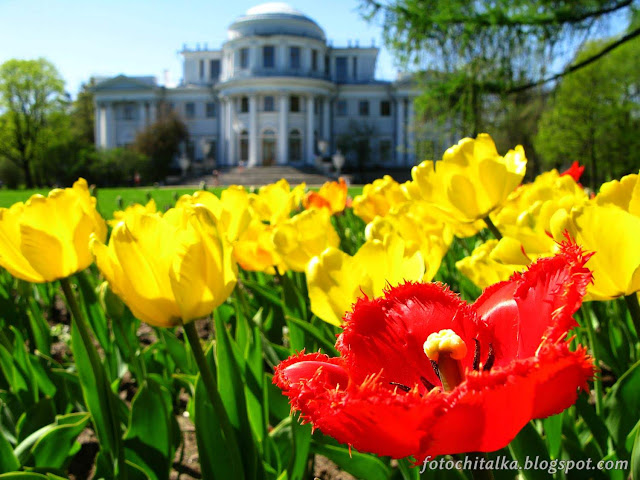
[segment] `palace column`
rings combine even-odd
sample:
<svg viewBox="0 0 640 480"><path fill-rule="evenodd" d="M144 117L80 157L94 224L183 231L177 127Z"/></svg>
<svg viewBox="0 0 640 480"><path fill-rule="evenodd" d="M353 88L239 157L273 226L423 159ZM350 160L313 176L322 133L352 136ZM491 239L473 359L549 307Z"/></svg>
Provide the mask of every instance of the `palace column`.
<svg viewBox="0 0 640 480"><path fill-rule="evenodd" d="M249 157L248 166L256 166L258 163L258 137L257 106L257 97L255 93L249 96Z"/></svg>
<svg viewBox="0 0 640 480"><path fill-rule="evenodd" d="M313 164L315 155L314 140L314 131L315 127L314 122L314 98L311 94L307 98L307 107L306 105L307 113L307 119L306 124L307 128L306 139L306 154L304 158L304 163L309 164Z"/></svg>
<svg viewBox="0 0 640 480"><path fill-rule="evenodd" d="M105 106L105 116L104 127L103 148L115 148L115 122L114 107L113 103L109 102Z"/></svg>
<svg viewBox="0 0 640 480"><path fill-rule="evenodd" d="M404 98L397 98L396 101L397 109L396 150L396 166L404 166L404 158L406 150L405 141L405 121Z"/></svg>
<svg viewBox="0 0 640 480"><path fill-rule="evenodd" d="M408 127L407 144L408 153L407 160L408 165L414 165L416 157L415 132L414 105L412 99L408 98L408 103L407 126Z"/></svg>
<svg viewBox="0 0 640 480"><path fill-rule="evenodd" d="M287 109L288 103L288 94L282 92L279 97L278 120L279 125L277 138L278 164L281 165L287 164L288 160L288 144L287 117L288 113Z"/></svg>
<svg viewBox="0 0 640 480"><path fill-rule="evenodd" d="M145 101L141 101L140 103L139 101L139 128L143 129L147 126L148 122L147 121L146 107L146 103Z"/></svg>
<svg viewBox="0 0 640 480"><path fill-rule="evenodd" d="M102 147L102 138L101 140L103 117L103 111L101 103L95 102L94 105L95 114L94 131L94 139L96 147Z"/></svg>

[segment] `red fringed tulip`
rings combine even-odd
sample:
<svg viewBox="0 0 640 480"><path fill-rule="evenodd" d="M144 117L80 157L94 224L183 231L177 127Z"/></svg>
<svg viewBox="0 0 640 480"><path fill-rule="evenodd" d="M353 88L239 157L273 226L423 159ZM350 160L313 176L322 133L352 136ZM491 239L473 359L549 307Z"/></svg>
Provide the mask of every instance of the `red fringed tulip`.
<svg viewBox="0 0 640 480"><path fill-rule="evenodd" d="M574 161L570 167L566 170L561 173L561 175L567 175L572 177L576 181L574 182L579 182L580 178L584 171L585 167L584 165L581 166L578 161Z"/></svg>
<svg viewBox="0 0 640 480"><path fill-rule="evenodd" d="M559 255L539 260L524 273L513 275L510 280L493 285L471 306L440 284L408 283L390 289L379 299L360 298L345 318L344 332L339 336L336 346L342 356L333 359L319 353L295 355L276 367L274 381L290 399L292 408L301 411L303 418L324 433L359 450L397 458L412 456L419 462L427 456L478 451L494 451L507 445L529 420L559 413L574 403L579 389L585 389L594 372L592 361L582 346L571 352L566 336L575 324L572 315L579 307L592 274L583 266L589 257L574 243L563 243Z"/></svg>

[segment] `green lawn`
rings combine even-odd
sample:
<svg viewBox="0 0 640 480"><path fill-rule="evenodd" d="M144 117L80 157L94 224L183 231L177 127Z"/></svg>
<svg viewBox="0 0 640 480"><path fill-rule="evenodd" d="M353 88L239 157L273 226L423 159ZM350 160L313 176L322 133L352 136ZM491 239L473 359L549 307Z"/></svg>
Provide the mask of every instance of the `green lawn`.
<svg viewBox="0 0 640 480"><path fill-rule="evenodd" d="M184 194L192 194L198 188L190 187L177 187L170 188L97 188L97 207L102 216L106 219L112 218L114 210L119 210L118 203L118 196L122 199L123 207L136 203L146 204L149 198L153 198L159 209L165 210L174 205L177 198ZM33 194L40 194L47 195L50 189L12 190L0 189L0 207L8 207L17 202L25 201ZM362 186L349 187L349 195L353 197L362 192ZM218 196L223 188L208 188Z"/></svg>

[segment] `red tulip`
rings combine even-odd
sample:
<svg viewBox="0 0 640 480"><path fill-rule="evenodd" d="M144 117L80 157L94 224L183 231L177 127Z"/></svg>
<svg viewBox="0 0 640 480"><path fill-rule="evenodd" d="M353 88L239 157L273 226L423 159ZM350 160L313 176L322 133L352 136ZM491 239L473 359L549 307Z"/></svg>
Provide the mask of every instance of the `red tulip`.
<svg viewBox="0 0 640 480"><path fill-rule="evenodd" d="M581 166L578 161L574 161L571 166L566 170L561 173L561 175L568 175L572 177L577 184L579 182L580 178L583 173L585 169L584 165Z"/></svg>
<svg viewBox="0 0 640 480"><path fill-rule="evenodd" d="M345 318L344 332L339 336L336 346L342 356L334 359L319 353L294 355L276 367L274 381L289 398L293 409L301 411L303 418L324 433L359 450L397 458L413 456L418 463L428 456L477 451L494 451L507 445L527 422L561 412L575 402L579 389L587 389L594 372L593 364L584 347L570 351L567 331L576 325L572 315L579 307L592 274L584 265L590 256L574 243L565 242L557 256L539 260L523 273L488 288L474 304L469 305L443 285L409 282L389 290L379 299L360 298Z"/></svg>

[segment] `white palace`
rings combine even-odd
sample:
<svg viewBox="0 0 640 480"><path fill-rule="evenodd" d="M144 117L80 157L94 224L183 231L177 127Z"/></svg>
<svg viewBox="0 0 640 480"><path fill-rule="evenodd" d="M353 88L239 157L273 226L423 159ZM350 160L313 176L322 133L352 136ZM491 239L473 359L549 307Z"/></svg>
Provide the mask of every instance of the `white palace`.
<svg viewBox="0 0 640 480"><path fill-rule="evenodd" d="M96 144L103 149L124 146L132 143L137 132L156 120L161 105L174 110L182 117L189 130L189 138L183 154L192 162L225 166L242 164L252 166L281 164L298 165L313 165L319 155L330 156L337 150L337 138L355 130L367 132L370 162L388 167L414 165L413 99L418 93L408 80L391 82L376 80L374 76L379 49L373 46L334 47L327 43L325 32L316 22L285 3L267 3L251 8L230 25L227 40L218 51L205 48L183 49L183 79L177 88L166 88L158 85L153 77L133 77L122 75L99 81L94 89L96 106L95 125Z"/></svg>

